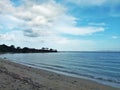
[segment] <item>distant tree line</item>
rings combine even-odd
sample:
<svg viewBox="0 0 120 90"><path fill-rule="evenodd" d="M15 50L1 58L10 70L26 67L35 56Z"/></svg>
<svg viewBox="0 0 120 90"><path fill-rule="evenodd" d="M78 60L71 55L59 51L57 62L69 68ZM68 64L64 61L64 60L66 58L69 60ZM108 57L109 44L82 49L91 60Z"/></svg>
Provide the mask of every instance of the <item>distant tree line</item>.
<svg viewBox="0 0 120 90"><path fill-rule="evenodd" d="M14 53L43 53L47 52L45 53L50 52L57 52L57 50L53 49L49 48L51 49L47 48L44 48L44 47L40 49L31 48L25 47L24 48L18 47L17 46L16 49L14 45L8 46L4 44L2 45L0 45L0 53L9 53L7 52Z"/></svg>

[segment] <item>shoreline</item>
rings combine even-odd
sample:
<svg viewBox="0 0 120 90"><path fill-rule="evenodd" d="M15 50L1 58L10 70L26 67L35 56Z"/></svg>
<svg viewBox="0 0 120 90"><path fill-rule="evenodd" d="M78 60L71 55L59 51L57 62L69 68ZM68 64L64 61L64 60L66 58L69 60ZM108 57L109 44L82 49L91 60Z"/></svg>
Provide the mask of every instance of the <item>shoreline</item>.
<svg viewBox="0 0 120 90"><path fill-rule="evenodd" d="M41 69L39 69L31 67L16 63L8 61L9 60L0 59L0 90L32 90L119 90L119 88L116 88L109 86L98 83L94 81L80 78L77 78L60 74L59 74L52 72Z"/></svg>

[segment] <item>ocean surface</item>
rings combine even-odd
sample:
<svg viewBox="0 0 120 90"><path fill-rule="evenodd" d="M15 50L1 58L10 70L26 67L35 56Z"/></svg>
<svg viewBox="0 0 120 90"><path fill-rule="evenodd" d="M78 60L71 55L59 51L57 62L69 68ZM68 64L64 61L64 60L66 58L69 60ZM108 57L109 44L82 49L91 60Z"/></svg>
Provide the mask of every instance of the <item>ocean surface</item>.
<svg viewBox="0 0 120 90"><path fill-rule="evenodd" d="M99 82L97 83L101 83L120 88L120 52L59 52L57 53L36 53L18 54L4 54L0 55L0 58L5 58L8 60L19 63L30 66L37 68L43 69L58 73L75 77L83 78L93 80Z"/></svg>

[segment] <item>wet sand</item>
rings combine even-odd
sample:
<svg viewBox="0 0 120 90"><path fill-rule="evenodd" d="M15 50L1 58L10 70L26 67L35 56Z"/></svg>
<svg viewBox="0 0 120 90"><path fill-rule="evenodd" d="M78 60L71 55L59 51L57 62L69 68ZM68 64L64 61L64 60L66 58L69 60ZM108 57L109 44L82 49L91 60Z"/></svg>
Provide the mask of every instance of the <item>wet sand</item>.
<svg viewBox="0 0 120 90"><path fill-rule="evenodd" d="M106 85L100 84L96 82L84 79L76 78L63 75L55 73L40 69L38 69L30 67L15 63L11 62L6 60L0 59L0 90L120 90L120 89L112 87Z"/></svg>

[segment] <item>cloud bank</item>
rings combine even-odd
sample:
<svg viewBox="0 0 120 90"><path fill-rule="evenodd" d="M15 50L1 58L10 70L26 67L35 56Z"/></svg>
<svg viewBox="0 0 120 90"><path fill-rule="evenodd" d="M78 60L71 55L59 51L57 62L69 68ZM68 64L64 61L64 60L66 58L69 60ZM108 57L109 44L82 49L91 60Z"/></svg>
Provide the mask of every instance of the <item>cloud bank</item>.
<svg viewBox="0 0 120 90"><path fill-rule="evenodd" d="M0 39L4 41L5 40L19 41L36 42L44 42L48 44L48 45L52 43L49 41L51 41L55 44L63 44L72 41L70 42L74 41L66 37L63 37L60 35L64 34L85 36L86 35L91 35L98 32L102 32L105 30L104 26L95 26L91 25L85 26L77 26L77 18L71 15L67 14L67 8L53 0L39 0L41 1L33 0L21 0L21 1L23 4L16 6L15 7L14 2L12 2L9 0L0 0L0 24L5 27L3 28L2 29L0 25L0 30L5 30L6 33L0 34ZM85 3L87 2L94 5L95 4L101 4L106 2L106 0L98 0L93 3L93 1L87 0L79 0L74 3ZM73 2L72 0L69 1ZM78 42L80 41L78 40L77 40Z"/></svg>

